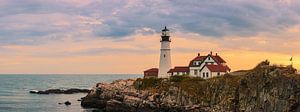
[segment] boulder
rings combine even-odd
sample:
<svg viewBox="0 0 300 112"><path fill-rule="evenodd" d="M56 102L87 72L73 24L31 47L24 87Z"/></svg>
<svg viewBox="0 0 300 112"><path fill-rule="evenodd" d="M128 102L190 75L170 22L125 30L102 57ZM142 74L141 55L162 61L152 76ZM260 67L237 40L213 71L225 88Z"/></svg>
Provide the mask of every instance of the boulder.
<svg viewBox="0 0 300 112"><path fill-rule="evenodd" d="M71 105L71 102L70 101L67 101L63 103L68 106L69 105Z"/></svg>

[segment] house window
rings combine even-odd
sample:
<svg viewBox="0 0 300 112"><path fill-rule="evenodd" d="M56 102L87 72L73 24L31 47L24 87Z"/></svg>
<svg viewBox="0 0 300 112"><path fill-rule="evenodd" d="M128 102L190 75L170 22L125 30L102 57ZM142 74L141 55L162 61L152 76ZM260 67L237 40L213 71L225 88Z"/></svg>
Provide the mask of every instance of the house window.
<svg viewBox="0 0 300 112"><path fill-rule="evenodd" d="M194 70L194 75L197 75L197 70Z"/></svg>
<svg viewBox="0 0 300 112"><path fill-rule="evenodd" d="M208 57L208 60L210 60L210 57Z"/></svg>
<svg viewBox="0 0 300 112"><path fill-rule="evenodd" d="M203 71L203 79L205 77L205 73Z"/></svg>
<svg viewBox="0 0 300 112"><path fill-rule="evenodd" d="M206 72L206 76L207 78L209 73L207 72Z"/></svg>
<svg viewBox="0 0 300 112"><path fill-rule="evenodd" d="M220 76L220 72L218 72L217 75Z"/></svg>

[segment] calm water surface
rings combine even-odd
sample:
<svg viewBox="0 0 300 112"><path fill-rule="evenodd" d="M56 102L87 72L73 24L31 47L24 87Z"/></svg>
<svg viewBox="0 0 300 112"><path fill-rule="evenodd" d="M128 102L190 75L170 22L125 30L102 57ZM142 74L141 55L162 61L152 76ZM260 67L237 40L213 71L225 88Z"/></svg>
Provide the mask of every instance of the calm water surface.
<svg viewBox="0 0 300 112"><path fill-rule="evenodd" d="M94 87L96 83L101 82L112 82L113 80L120 79L135 78L142 77L142 75L57 75L0 75L0 112L88 112L92 110L88 109L84 109L80 106L80 102L77 100L86 95L81 93L77 94L63 95L65 94L56 94L44 95L30 94L28 90L36 90L57 89L80 88L82 89ZM57 104L60 102L64 102L67 101L71 101L72 105L68 106Z"/></svg>

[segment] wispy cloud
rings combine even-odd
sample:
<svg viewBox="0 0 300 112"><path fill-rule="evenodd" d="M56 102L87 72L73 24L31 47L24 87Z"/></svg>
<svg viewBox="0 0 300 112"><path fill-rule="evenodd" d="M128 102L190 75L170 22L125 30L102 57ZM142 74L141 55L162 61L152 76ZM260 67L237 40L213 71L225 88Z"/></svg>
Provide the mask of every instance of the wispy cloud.
<svg viewBox="0 0 300 112"><path fill-rule="evenodd" d="M115 0L94 0L86 1L70 0L54 1L48 0L44 1L34 0L18 2L17 0L12 0L8 1L2 1L1 14L0 12L2 26L12 27L17 25L20 28L23 26L23 30L17 28L8 30L1 26L1 36L15 37L21 35L30 37L51 35L60 31L67 33L81 31L82 27L75 27L84 25L89 28L86 30L91 30L92 36L101 37L117 37L119 38L135 34L145 28L154 29L157 33L162 26L167 25L178 29L182 32L190 32L212 37L237 36L249 37L263 32L279 34L287 28L291 27L299 23L299 9L296 4L300 4L296 1L264 1L256 0L250 1L228 0L217 0L213 1L209 0L190 0L186 1L176 0L165 1L157 0L146 1L130 0L125 0L121 1ZM65 20L65 23L61 23L61 20ZM64 27L64 25L69 25L69 27ZM86 37L91 35L82 35Z"/></svg>

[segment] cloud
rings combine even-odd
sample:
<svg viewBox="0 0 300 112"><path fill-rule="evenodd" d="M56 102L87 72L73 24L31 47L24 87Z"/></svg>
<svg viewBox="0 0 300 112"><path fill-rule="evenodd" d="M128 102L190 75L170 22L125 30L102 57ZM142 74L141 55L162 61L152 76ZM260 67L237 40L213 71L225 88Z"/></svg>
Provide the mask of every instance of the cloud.
<svg viewBox="0 0 300 112"><path fill-rule="evenodd" d="M22 35L36 40L35 36L43 36L52 35L58 33L68 33L82 31L82 23L87 27L85 31L89 30L91 34L81 36L103 37L120 38L141 33L151 34L155 33L159 33L160 29L165 25L169 26L181 32L189 32L211 37L240 36L245 37L249 37L257 35L261 33L275 33L279 35L286 29L294 26L299 23L299 8L294 5L300 3L293 1L284 1L280 0L276 1L267 0L263 1L257 0L250 1L228 0L200 0L190 0L186 1L176 0L163 1L159 0L144 1L132 0L89 0L85 1L75 0L64 0L60 1L44 0L35 0L18 2L17 0L12 0L8 1L1 1L3 4L0 10L4 10L0 13L2 26L10 26L15 25L32 26L22 30L9 30L1 28L2 34L7 36L14 37ZM151 29L150 33L140 32L145 28ZM63 27L53 26L53 24L60 25L68 25L71 27ZM65 23L60 23L61 19L66 20ZM47 18L58 18L51 21ZM64 38L63 34L62 36L57 38Z"/></svg>

